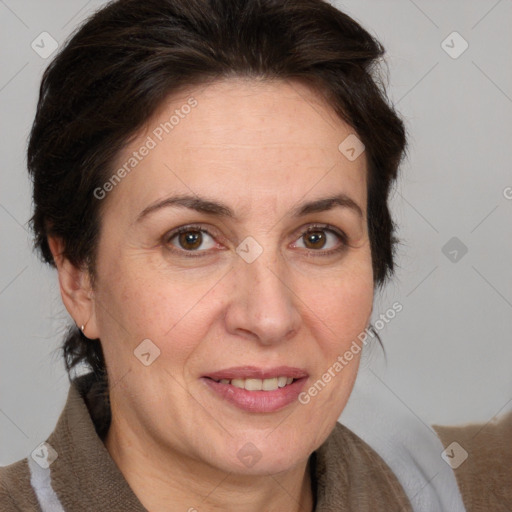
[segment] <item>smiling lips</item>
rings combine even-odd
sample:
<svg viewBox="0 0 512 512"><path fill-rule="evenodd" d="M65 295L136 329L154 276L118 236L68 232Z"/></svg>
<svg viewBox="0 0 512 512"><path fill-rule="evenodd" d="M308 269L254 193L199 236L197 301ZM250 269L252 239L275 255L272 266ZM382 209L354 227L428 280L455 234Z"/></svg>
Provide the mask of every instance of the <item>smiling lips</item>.
<svg viewBox="0 0 512 512"><path fill-rule="evenodd" d="M252 366L236 367L211 373L202 378L210 389L237 407L250 412L275 412L296 400L308 377L308 373L302 369L285 366L277 367L266 370Z"/></svg>

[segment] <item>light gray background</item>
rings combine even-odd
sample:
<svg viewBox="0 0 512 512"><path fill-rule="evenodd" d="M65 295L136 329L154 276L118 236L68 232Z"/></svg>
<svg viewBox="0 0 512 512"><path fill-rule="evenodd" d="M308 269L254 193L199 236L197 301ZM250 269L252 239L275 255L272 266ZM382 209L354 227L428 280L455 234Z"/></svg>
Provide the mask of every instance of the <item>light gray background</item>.
<svg viewBox="0 0 512 512"><path fill-rule="evenodd" d="M398 300L404 308L380 333L388 354L387 366L377 346L365 355L360 375L374 386L375 396L402 410L417 422L444 424L474 421L485 422L510 408L512 396L512 269L512 198L512 171L512 137L511 0L413 0L352 0L335 3L377 36L386 47L391 98L405 119L410 138L409 156L402 166L401 178L391 200L402 243L399 249L397 275L375 302L375 318ZM90 12L104 3L98 0L0 0L0 39L1 177L0 202L1 251L0 282L0 388L0 466L25 457L51 433L66 398L68 383L58 349L69 318L60 301L55 273L41 264L32 251L27 222L31 214L31 193L25 165L26 139L33 119L41 74L48 62L33 51L30 43L45 30L61 43ZM446 53L440 44L455 30L470 44L467 50L455 60ZM454 263L441 250L451 237L457 237L469 251ZM361 406L357 384L343 417L350 423L351 415ZM461 46L447 39L456 51Z"/></svg>

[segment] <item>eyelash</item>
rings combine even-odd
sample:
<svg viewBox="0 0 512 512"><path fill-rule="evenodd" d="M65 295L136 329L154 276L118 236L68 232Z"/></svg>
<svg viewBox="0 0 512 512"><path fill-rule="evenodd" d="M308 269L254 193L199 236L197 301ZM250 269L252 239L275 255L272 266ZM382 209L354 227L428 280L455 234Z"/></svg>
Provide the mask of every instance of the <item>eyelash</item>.
<svg viewBox="0 0 512 512"><path fill-rule="evenodd" d="M332 225L326 224L313 224L306 229L299 237L300 238L312 232L319 231L329 231L337 236L341 243L337 248L328 250L319 250L309 249L308 252L318 256L330 256L344 251L348 245L348 239L347 234ZM201 225L187 225L176 229L165 235L164 238L165 245L169 247L170 241L174 238L182 233L193 232L201 232L206 233L214 239L216 237ZM177 249L171 246L170 251L188 257L204 257L204 253L208 253L208 250L198 251L189 251L182 249Z"/></svg>

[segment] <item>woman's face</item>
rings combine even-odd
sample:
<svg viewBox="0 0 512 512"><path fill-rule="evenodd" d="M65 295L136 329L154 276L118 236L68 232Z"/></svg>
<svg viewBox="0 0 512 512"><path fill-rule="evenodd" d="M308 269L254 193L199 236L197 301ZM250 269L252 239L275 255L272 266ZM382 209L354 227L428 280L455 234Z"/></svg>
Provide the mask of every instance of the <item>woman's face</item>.
<svg viewBox="0 0 512 512"><path fill-rule="evenodd" d="M260 474L287 470L302 462L326 439L347 402L358 370L359 354L340 366L336 364L368 324L372 307L373 278L366 218L366 154L354 159L351 150L342 152L337 148L353 131L310 89L297 83L263 82L233 79L190 90L165 102L144 131L120 154L112 174L127 164L104 199L93 308L85 333L101 338L109 373L114 426L131 432L152 456L168 458L169 454L235 473ZM280 388L286 381L277 377L296 378L291 385ZM316 394L307 392L318 380Z"/></svg>

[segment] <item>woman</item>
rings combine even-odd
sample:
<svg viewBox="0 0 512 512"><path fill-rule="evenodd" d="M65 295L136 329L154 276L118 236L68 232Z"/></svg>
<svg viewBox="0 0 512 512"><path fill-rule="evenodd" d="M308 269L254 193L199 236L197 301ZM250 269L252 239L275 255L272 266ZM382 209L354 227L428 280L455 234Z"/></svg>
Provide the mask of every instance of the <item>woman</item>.
<svg viewBox="0 0 512 512"><path fill-rule="evenodd" d="M75 323L63 345L71 383L68 400L54 432L33 455L2 470L1 510L107 510L234 510L258 511L411 510L410 500L395 475L377 453L337 420L351 394L376 292L393 270L393 225L386 201L406 145L403 126L371 72L384 49L352 19L320 0L277 1L123 0L109 4L81 27L45 72L28 151L28 163L34 184L34 228L37 246L46 261L57 268L63 302ZM84 365L90 372L78 376Z"/></svg>

